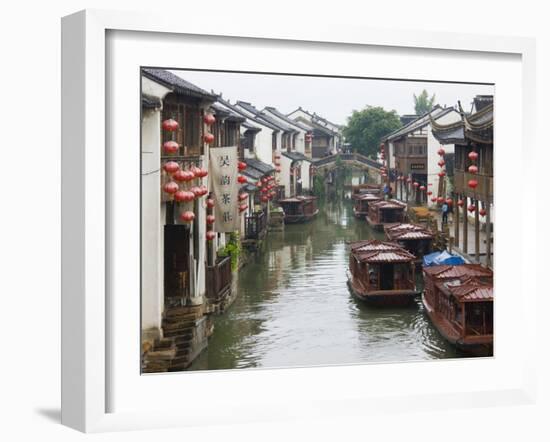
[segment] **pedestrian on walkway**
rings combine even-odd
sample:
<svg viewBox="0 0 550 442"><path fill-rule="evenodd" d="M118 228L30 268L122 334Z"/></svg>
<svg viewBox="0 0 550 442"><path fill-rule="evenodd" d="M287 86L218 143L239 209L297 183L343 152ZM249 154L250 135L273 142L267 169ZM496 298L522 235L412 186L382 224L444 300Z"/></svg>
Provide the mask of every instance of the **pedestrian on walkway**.
<svg viewBox="0 0 550 442"><path fill-rule="evenodd" d="M442 225L448 223L448 217L449 207L447 203L445 201L442 205L441 209L442 213Z"/></svg>

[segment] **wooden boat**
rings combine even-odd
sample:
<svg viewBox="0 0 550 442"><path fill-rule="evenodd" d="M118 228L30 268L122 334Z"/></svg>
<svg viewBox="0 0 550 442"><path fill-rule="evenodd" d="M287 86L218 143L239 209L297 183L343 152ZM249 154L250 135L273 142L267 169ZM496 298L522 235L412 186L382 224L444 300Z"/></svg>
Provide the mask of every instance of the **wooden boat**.
<svg viewBox="0 0 550 442"><path fill-rule="evenodd" d="M383 230L385 224L398 223L405 223L406 213L405 213L407 205L400 201L393 199L389 200L383 200L369 204L367 220L370 226L377 230Z"/></svg>
<svg viewBox="0 0 550 442"><path fill-rule="evenodd" d="M456 266L439 266L425 267L423 271L425 284L425 288L422 298L423 305L428 316L433 324L447 341L461 350L478 356L490 356L493 352L493 276L492 271L477 264L465 264Z"/></svg>
<svg viewBox="0 0 550 442"><path fill-rule="evenodd" d="M349 260L348 285L352 293L359 299L376 306L405 306L413 304L415 298L419 293L416 288L415 277L415 256L396 244L377 240L351 242L351 247Z"/></svg>
<svg viewBox="0 0 550 442"><path fill-rule="evenodd" d="M360 218L365 218L368 214L368 207L370 203L381 201L381 197L380 197L373 193L358 193L351 196L354 200L354 205L353 209L355 217Z"/></svg>
<svg viewBox="0 0 550 442"><path fill-rule="evenodd" d="M316 204L317 198L313 196L297 196L279 200L278 202L283 209L284 213L284 220L285 224L308 222L317 215L319 211Z"/></svg>
<svg viewBox="0 0 550 442"><path fill-rule="evenodd" d="M379 185L369 184L362 184L358 185L353 185L352 188L352 198L355 198L357 196L367 194L367 193L375 195L381 197L382 193L382 191Z"/></svg>
<svg viewBox="0 0 550 442"><path fill-rule="evenodd" d="M421 266L423 256L432 252L432 247L435 234L426 227L421 225L409 223L392 223L384 225L384 231L387 239L397 243L411 253L416 256L416 262L417 266Z"/></svg>

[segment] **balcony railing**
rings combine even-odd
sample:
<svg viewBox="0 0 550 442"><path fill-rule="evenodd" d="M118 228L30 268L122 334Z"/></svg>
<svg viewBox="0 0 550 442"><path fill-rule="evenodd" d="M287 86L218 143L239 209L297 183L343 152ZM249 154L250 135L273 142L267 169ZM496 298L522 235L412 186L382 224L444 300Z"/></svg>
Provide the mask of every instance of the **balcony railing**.
<svg viewBox="0 0 550 442"><path fill-rule="evenodd" d="M232 280L231 261L231 256L223 257L213 266L206 266L206 295L209 300L215 302L220 300L225 296L230 293Z"/></svg>
<svg viewBox="0 0 550 442"><path fill-rule="evenodd" d="M266 230L267 226L267 217L264 212L256 212L250 216L246 216L245 221L245 239L251 239L256 240L261 238L264 234Z"/></svg>

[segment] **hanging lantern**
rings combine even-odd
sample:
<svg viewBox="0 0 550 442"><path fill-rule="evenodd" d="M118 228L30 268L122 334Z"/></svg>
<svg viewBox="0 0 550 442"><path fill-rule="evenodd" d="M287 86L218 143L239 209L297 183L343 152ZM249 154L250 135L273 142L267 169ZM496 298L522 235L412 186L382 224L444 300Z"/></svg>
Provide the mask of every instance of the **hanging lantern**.
<svg viewBox="0 0 550 442"><path fill-rule="evenodd" d="M262 195L260 199L261 199L262 202L266 203L269 199L266 195Z"/></svg>
<svg viewBox="0 0 550 442"><path fill-rule="evenodd" d="M206 233L206 237L207 241L211 241L216 237L216 233L213 231L207 231Z"/></svg>
<svg viewBox="0 0 550 442"><path fill-rule="evenodd" d="M241 213L245 211L248 207L248 205L246 204L242 204L240 205L239 206L239 212L241 212Z"/></svg>
<svg viewBox="0 0 550 442"><path fill-rule="evenodd" d="M478 158L478 153L474 151L472 151L468 154L468 158L472 161L476 161Z"/></svg>
<svg viewBox="0 0 550 442"><path fill-rule="evenodd" d="M201 191L200 187L196 186L194 186L189 189L191 193L193 193L196 198L200 196L202 191Z"/></svg>
<svg viewBox="0 0 550 442"><path fill-rule="evenodd" d="M265 187L264 187L260 189L261 193L265 193L264 194L268 192L268 189Z"/></svg>
<svg viewBox="0 0 550 442"><path fill-rule="evenodd" d="M478 167L474 165L472 165L468 167L468 172L472 174L477 174L478 172Z"/></svg>
<svg viewBox="0 0 550 442"><path fill-rule="evenodd" d="M215 139L214 135L210 133L206 133L203 138L203 139L206 144L210 144L215 141L213 140Z"/></svg>
<svg viewBox="0 0 550 442"><path fill-rule="evenodd" d="M247 168L247 164L245 162L239 161L237 165L238 166L238 170L240 170L241 171L246 169Z"/></svg>
<svg viewBox="0 0 550 442"><path fill-rule="evenodd" d="M431 201L435 203L437 201L437 197L433 197L432 196Z"/></svg>
<svg viewBox="0 0 550 442"><path fill-rule="evenodd" d="M178 152L179 148L179 146L177 142L173 141L167 141L163 143L163 151L168 154L173 154Z"/></svg>
<svg viewBox="0 0 550 442"><path fill-rule="evenodd" d="M485 209L484 210L483 208L479 210L479 214L484 217L485 217L487 213Z"/></svg>
<svg viewBox="0 0 550 442"><path fill-rule="evenodd" d="M449 199L446 199L446 203L450 206L454 205L453 204L453 200L451 198L447 198Z"/></svg>
<svg viewBox="0 0 550 442"><path fill-rule="evenodd" d="M475 211L476 207L476 206L472 204L468 206L467 210L471 213Z"/></svg>
<svg viewBox="0 0 550 442"><path fill-rule="evenodd" d="M431 191L427 191L427 195L430 196L434 193Z"/></svg>
<svg viewBox="0 0 550 442"><path fill-rule="evenodd" d="M202 185L200 186L199 187L200 192L199 196L201 197L204 196L208 194L208 189L206 185Z"/></svg>
<svg viewBox="0 0 550 442"><path fill-rule="evenodd" d="M185 211L180 214L179 219L184 222L190 223L191 222L195 219L195 214L191 211Z"/></svg>
<svg viewBox="0 0 550 442"><path fill-rule="evenodd" d="M441 147L442 148L438 149L437 153L440 157L441 156L445 155L445 150Z"/></svg>
<svg viewBox="0 0 550 442"><path fill-rule="evenodd" d="M195 176L199 178L203 178L207 176L208 174L208 173L207 169L199 167L200 168L196 168L195 175Z"/></svg>
<svg viewBox="0 0 550 442"><path fill-rule="evenodd" d="M214 224L215 220L215 216L213 215L207 215L206 218L206 222L209 226L210 225Z"/></svg>
<svg viewBox="0 0 550 442"><path fill-rule="evenodd" d="M248 181L246 177L242 175L239 175L237 179L237 181L241 184L246 184Z"/></svg>
<svg viewBox="0 0 550 442"><path fill-rule="evenodd" d="M194 200L195 196L192 192L184 190L179 190L181 191L177 191L174 195L174 199L179 202L189 202Z"/></svg>
<svg viewBox="0 0 550 442"><path fill-rule="evenodd" d="M478 181L473 179L468 181L468 185L471 189L475 189L478 185Z"/></svg>
<svg viewBox="0 0 550 442"><path fill-rule="evenodd" d="M445 161L443 160L439 160L437 164L439 165L437 166L443 167L445 165Z"/></svg>
<svg viewBox="0 0 550 442"><path fill-rule="evenodd" d="M261 180L263 184L266 184L268 182L268 178L267 177L263 177L265 178L261 178L263 179Z"/></svg>
<svg viewBox="0 0 550 442"><path fill-rule="evenodd" d="M436 199L439 204L443 203L445 200L443 197L437 197Z"/></svg>
<svg viewBox="0 0 550 442"><path fill-rule="evenodd" d="M206 204L208 208L213 208L215 204L215 201L212 199L210 198L206 200Z"/></svg>
<svg viewBox="0 0 550 442"><path fill-rule="evenodd" d="M178 170L173 176L173 178L177 181L183 182L187 182L192 181L195 177L195 176L192 172L183 170Z"/></svg>
<svg viewBox="0 0 550 442"><path fill-rule="evenodd" d="M216 122L216 119L213 114L209 113L205 114L203 119L205 123L206 124L210 126Z"/></svg>
<svg viewBox="0 0 550 442"><path fill-rule="evenodd" d="M197 178L199 177L201 172L199 167L198 167L194 165L188 170L193 174L193 178Z"/></svg>
<svg viewBox="0 0 550 442"><path fill-rule="evenodd" d="M247 194L249 193L244 192L240 194L239 195L238 197L239 201L243 201L247 199L249 195Z"/></svg>
<svg viewBox="0 0 550 442"><path fill-rule="evenodd" d="M169 194L175 194L179 189L179 187L177 183L173 181L171 181L167 183L163 186L164 193L165 192Z"/></svg>
<svg viewBox="0 0 550 442"><path fill-rule="evenodd" d="M168 173L172 174L180 170L180 168L179 164L173 161L169 161L164 164L163 169Z"/></svg>
<svg viewBox="0 0 550 442"><path fill-rule="evenodd" d="M162 128L167 131L172 132L176 131L179 127L179 123L175 120L170 118L171 119L164 120L162 123Z"/></svg>
<svg viewBox="0 0 550 442"><path fill-rule="evenodd" d="M460 199L457 201L457 205L460 207L463 207L464 205L464 200Z"/></svg>
<svg viewBox="0 0 550 442"><path fill-rule="evenodd" d="M438 174L439 177L441 178L445 176L445 172L444 171L440 171Z"/></svg>
<svg viewBox="0 0 550 442"><path fill-rule="evenodd" d="M423 185L419 187L420 191L425 191L426 190L426 186Z"/></svg>
<svg viewBox="0 0 550 442"><path fill-rule="evenodd" d="M262 186L262 184L261 180L258 180L256 183L256 187L259 188L263 187Z"/></svg>
<svg viewBox="0 0 550 442"><path fill-rule="evenodd" d="M415 188L418 188L420 184L418 182L414 182L413 185Z"/></svg>

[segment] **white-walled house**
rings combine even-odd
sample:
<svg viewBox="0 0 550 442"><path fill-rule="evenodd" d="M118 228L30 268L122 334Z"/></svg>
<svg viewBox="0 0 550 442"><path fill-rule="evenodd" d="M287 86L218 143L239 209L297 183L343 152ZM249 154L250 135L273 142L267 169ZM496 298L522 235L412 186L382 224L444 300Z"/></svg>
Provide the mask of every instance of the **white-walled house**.
<svg viewBox="0 0 550 442"><path fill-rule="evenodd" d="M316 114L299 107L299 108L286 115L287 117L310 127L313 135L312 146L312 152L311 156L314 158L320 158L327 155L335 154L341 149L342 145L341 127L338 125Z"/></svg>

